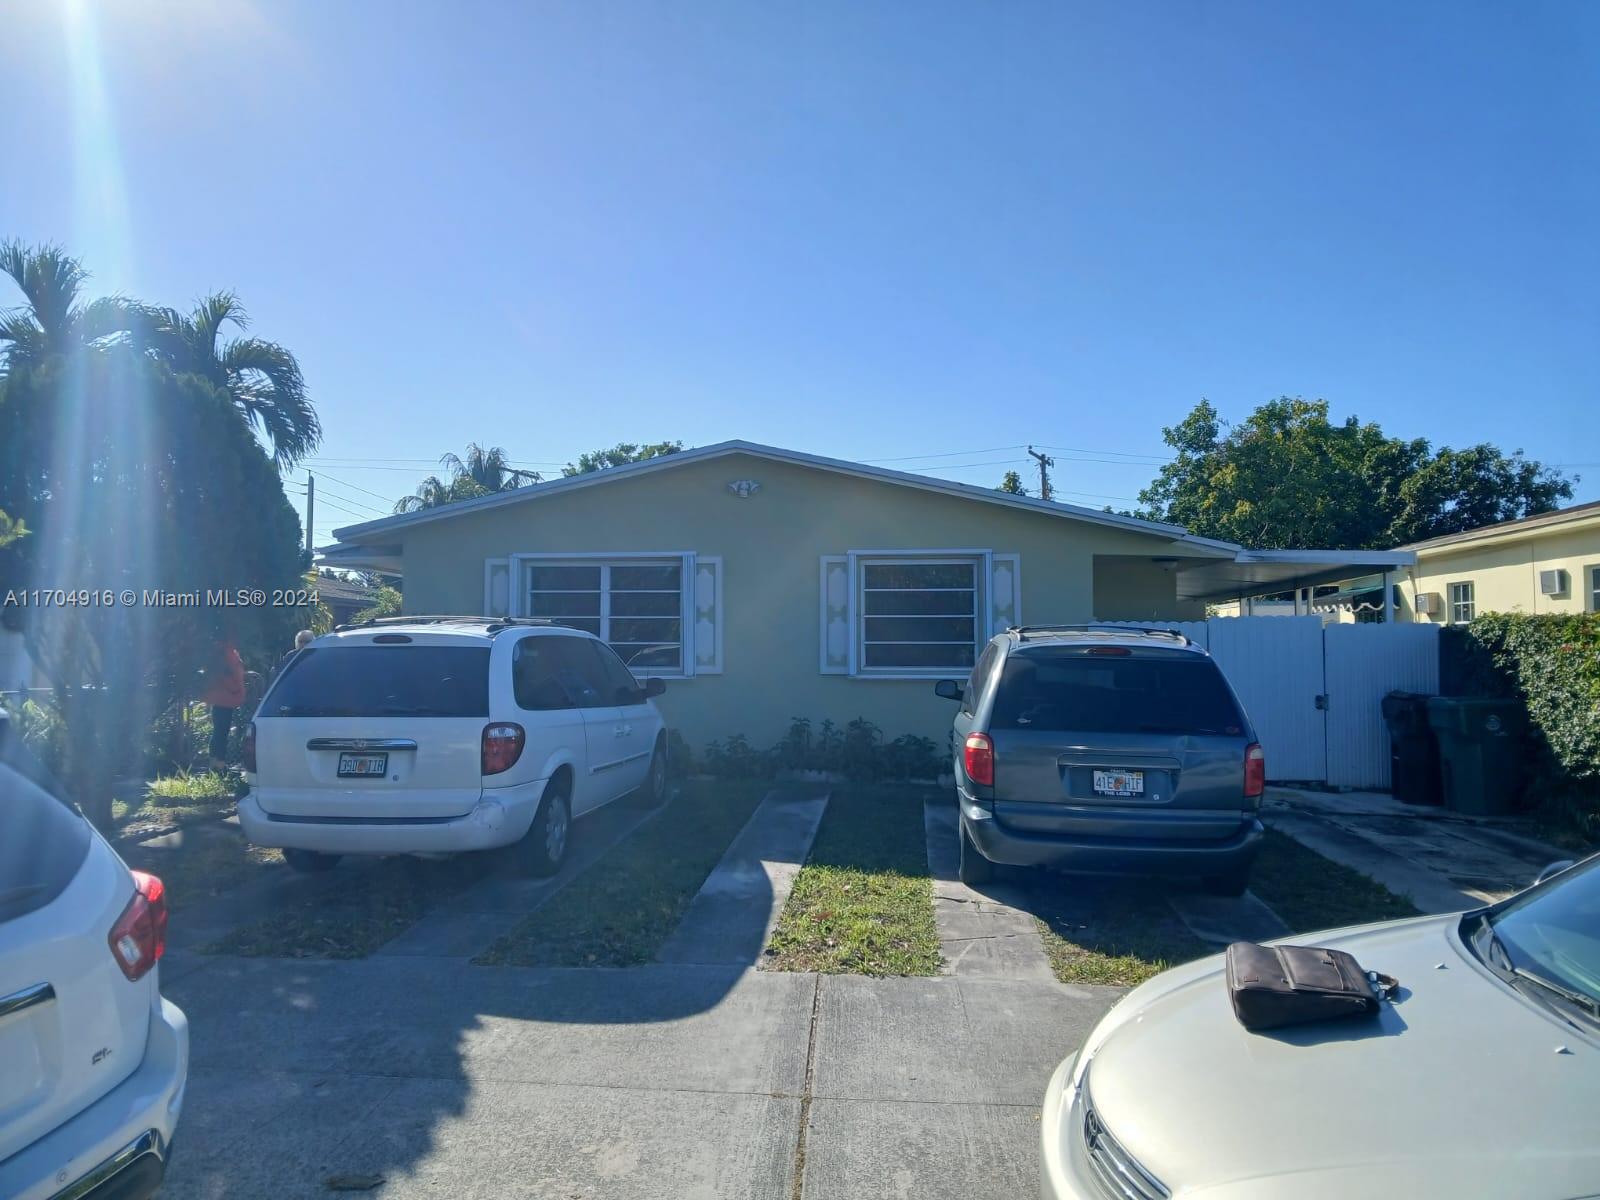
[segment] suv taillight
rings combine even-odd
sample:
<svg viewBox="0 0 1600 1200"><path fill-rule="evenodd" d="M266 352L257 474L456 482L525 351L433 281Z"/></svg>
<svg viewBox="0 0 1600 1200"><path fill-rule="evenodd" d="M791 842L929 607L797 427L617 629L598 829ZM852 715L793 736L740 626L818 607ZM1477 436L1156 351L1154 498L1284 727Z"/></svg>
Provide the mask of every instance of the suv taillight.
<svg viewBox="0 0 1600 1200"><path fill-rule="evenodd" d="M966 738L964 744L964 769L969 781L984 786L992 786L994 781L994 753L992 739L985 733L971 733Z"/></svg>
<svg viewBox="0 0 1600 1200"><path fill-rule="evenodd" d="M1244 797L1249 798L1258 798L1263 794L1265 783L1265 761L1263 749L1258 743L1252 743L1246 748L1244 766Z"/></svg>
<svg viewBox="0 0 1600 1200"><path fill-rule="evenodd" d="M514 722L490 723L483 729L481 747L481 773L486 776L504 772L517 762L525 743L524 728Z"/></svg>
<svg viewBox="0 0 1600 1200"><path fill-rule="evenodd" d="M135 893L108 934L108 943L119 968L130 981L136 981L149 972L164 953L168 916L163 883L159 878L140 871L132 871Z"/></svg>
<svg viewBox="0 0 1600 1200"><path fill-rule="evenodd" d="M257 730L255 722L251 721L247 726L242 740L241 759L241 765L244 772L254 774L257 770L257 755L256 750Z"/></svg>

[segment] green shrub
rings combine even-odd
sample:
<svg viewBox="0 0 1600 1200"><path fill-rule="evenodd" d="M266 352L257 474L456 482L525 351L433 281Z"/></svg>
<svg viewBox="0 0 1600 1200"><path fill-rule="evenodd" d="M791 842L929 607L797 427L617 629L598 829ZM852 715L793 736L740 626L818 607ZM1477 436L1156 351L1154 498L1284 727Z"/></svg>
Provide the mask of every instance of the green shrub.
<svg viewBox="0 0 1600 1200"><path fill-rule="evenodd" d="M1534 615L1494 613L1483 615L1465 628L1447 628L1441 663L1442 680L1448 693L1517 697L1528 711L1531 771L1525 799L1543 815L1589 841L1600 839L1600 613Z"/></svg>
<svg viewBox="0 0 1600 1200"><path fill-rule="evenodd" d="M777 770L825 772L858 781L921 779L934 779L947 768L934 740L907 733L887 742L879 728L865 717L852 720L842 730L827 718L814 727L809 718L794 717L786 734L770 750L756 750L742 733L708 744L701 759L707 773L724 778L770 777Z"/></svg>
<svg viewBox="0 0 1600 1200"><path fill-rule="evenodd" d="M13 733L18 736L31 754L53 775L60 775L67 737L65 726L53 704L41 704L32 699L27 699L10 711Z"/></svg>

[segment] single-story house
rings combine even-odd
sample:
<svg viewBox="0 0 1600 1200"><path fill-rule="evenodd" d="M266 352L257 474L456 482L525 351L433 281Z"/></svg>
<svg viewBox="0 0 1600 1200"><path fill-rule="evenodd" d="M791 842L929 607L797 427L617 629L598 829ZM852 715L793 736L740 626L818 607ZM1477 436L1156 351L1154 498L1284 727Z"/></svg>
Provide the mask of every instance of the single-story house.
<svg viewBox="0 0 1600 1200"><path fill-rule="evenodd" d="M889 737L908 732L932 736L947 728L951 709L931 692L934 679L966 676L985 640L1008 625L1201 619L1210 600L1305 586L1415 562L1409 554L1299 551L1253 552L1167 524L743 441L729 442L341 528L320 556L323 564L403 575L404 612L552 617L605 638L638 673L670 680L660 703L666 717L692 745L742 732L758 747L775 743L794 717L873 720Z"/></svg>
<svg viewBox="0 0 1600 1200"><path fill-rule="evenodd" d="M1443 623L1464 623L1485 612L1562 613L1600 611L1600 501L1422 541L1403 548L1416 553L1416 565L1406 571L1400 601L1399 619Z"/></svg>
<svg viewBox="0 0 1600 1200"><path fill-rule="evenodd" d="M319 575L315 582L318 599L329 608L334 625L349 623L361 611L371 607L374 601L375 589L350 580L327 575Z"/></svg>

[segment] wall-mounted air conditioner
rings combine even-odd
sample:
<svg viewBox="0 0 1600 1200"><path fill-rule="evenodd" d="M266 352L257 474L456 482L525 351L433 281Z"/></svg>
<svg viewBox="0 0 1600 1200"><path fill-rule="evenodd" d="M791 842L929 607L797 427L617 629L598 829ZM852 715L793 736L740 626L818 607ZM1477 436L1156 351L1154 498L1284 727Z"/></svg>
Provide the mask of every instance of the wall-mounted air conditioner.
<svg viewBox="0 0 1600 1200"><path fill-rule="evenodd" d="M1441 595L1436 592L1423 592L1416 595L1414 603L1415 611L1420 615L1436 616L1442 612L1442 602Z"/></svg>
<svg viewBox="0 0 1600 1200"><path fill-rule="evenodd" d="M1564 569L1540 569L1539 576L1540 594L1547 596L1561 596L1566 594L1569 586L1568 579L1568 572Z"/></svg>

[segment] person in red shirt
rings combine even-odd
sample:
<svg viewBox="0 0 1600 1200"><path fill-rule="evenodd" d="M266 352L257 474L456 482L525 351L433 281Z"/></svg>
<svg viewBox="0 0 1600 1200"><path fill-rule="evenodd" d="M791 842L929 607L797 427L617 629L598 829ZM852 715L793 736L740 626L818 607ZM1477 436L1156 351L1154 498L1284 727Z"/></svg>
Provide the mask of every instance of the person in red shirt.
<svg viewBox="0 0 1600 1200"><path fill-rule="evenodd" d="M206 672L206 689L201 698L210 708L212 730L210 744L210 768L216 771L225 770L228 742L235 714L245 700L245 667L237 649L231 639L216 642L214 663Z"/></svg>

